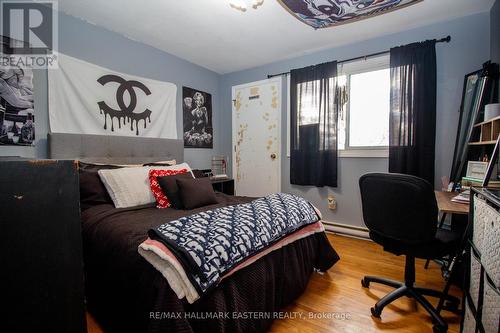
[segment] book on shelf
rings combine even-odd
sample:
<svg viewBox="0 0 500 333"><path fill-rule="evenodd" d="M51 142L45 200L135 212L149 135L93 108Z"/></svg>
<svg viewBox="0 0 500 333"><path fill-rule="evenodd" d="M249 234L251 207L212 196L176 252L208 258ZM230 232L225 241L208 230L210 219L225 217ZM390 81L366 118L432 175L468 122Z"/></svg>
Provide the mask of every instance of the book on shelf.
<svg viewBox="0 0 500 333"><path fill-rule="evenodd" d="M483 179L476 178L470 177L462 177L462 179L461 184L463 188L476 187L482 187ZM490 181L488 185L488 187L500 188L500 181Z"/></svg>

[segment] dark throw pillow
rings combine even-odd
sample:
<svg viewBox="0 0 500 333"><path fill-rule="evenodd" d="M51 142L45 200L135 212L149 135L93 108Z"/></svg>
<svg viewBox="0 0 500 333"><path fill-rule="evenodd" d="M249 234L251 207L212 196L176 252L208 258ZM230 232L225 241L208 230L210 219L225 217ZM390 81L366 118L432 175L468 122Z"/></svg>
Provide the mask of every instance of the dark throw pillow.
<svg viewBox="0 0 500 333"><path fill-rule="evenodd" d="M217 199L210 180L207 176L206 178L180 179L176 179L177 186L179 187L179 191L182 202L185 209L192 209L212 204L218 203Z"/></svg>
<svg viewBox="0 0 500 333"><path fill-rule="evenodd" d="M98 174L98 171L102 169L115 169L120 168L120 166L114 165L102 165L89 163L79 162L79 172L80 194L81 211L82 211L87 209L94 205L113 203L107 191Z"/></svg>
<svg viewBox="0 0 500 333"><path fill-rule="evenodd" d="M184 206L180 197L179 189L176 180L179 179L194 179L190 172L179 174L174 175L157 177L157 179L161 189L168 199L173 208L178 209L184 209Z"/></svg>

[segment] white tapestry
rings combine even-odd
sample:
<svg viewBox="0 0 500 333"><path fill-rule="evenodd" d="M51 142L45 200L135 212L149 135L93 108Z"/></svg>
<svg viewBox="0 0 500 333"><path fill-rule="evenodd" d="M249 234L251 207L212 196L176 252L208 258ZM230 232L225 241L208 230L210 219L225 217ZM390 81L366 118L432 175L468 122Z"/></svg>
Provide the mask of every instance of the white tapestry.
<svg viewBox="0 0 500 333"><path fill-rule="evenodd" d="M69 133L111 135L135 136L177 139L176 112L176 85L172 83L153 80L116 72L84 61L60 54L58 54L58 69L48 70L49 94L49 115L51 132L58 133Z"/></svg>

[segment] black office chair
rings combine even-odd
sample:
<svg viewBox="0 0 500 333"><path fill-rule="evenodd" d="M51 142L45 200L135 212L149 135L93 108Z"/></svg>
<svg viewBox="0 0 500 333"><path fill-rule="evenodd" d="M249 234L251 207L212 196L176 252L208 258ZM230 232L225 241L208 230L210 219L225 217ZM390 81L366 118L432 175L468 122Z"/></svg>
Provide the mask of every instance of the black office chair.
<svg viewBox="0 0 500 333"><path fill-rule="evenodd" d="M460 302L458 298L430 289L415 287L415 258L431 259L440 258L447 254L454 254L460 245L461 235L437 228L438 209L433 188L430 183L417 177L399 174L370 173L362 176L359 181L360 186L364 221L369 230L370 239L383 246L384 250L399 255L405 255L405 277L404 282L393 281L388 279L370 276L365 276L362 280L362 286L368 288L371 282L387 285L396 289L379 300L371 310L373 316L379 318L384 307L393 301L403 296L411 297L421 304L432 317L434 324L434 332L447 332L447 325L436 309L422 296L443 297L448 303L447 309L457 309Z"/></svg>

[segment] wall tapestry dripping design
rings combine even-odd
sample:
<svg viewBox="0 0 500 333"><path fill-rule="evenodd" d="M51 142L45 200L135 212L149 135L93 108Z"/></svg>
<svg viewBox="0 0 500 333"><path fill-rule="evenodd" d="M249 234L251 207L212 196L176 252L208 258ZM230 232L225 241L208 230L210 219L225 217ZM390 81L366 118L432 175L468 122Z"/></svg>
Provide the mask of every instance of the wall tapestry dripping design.
<svg viewBox="0 0 500 333"><path fill-rule="evenodd" d="M34 100L33 73L31 69L27 67L6 67L0 64L0 145L34 145L35 136L34 113ZM1 41L0 56L12 54L11 47L21 43L21 42L0 35Z"/></svg>
<svg viewBox="0 0 500 333"><path fill-rule="evenodd" d="M371 17L404 7L424 0L278 0L284 7L288 11L300 20L316 29L323 28L345 23L349 23L357 20Z"/></svg>
<svg viewBox="0 0 500 333"><path fill-rule="evenodd" d="M126 80L117 75L108 75L100 76L97 80L102 86L110 82L115 82L119 83L116 94L116 99L120 110L117 110L110 107L103 101L97 103L101 112L104 116L104 130L108 129L107 119L109 115L111 126L111 131L114 131L114 120L116 117L118 126L121 130L121 123L123 119L123 126L126 122L130 123L130 130L133 131L135 126L136 135L139 135L139 121L144 120L144 128L147 128L146 118L151 124L151 110L147 109L142 112L138 113L133 112L137 105L137 96L134 89L136 87L143 91L147 95L151 95L151 91L141 82L133 80ZM125 106L125 92L127 92L129 96L129 104Z"/></svg>
<svg viewBox="0 0 500 333"><path fill-rule="evenodd" d="M188 148L213 148L212 108L212 101L211 94L186 87L183 87L183 110L184 146Z"/></svg>
<svg viewBox="0 0 500 333"><path fill-rule="evenodd" d="M176 98L177 88L175 84L138 77L113 71L84 61L60 54L58 54L58 69L49 70L49 109L50 131L56 133L70 133L151 137L177 139L176 112Z"/></svg>

